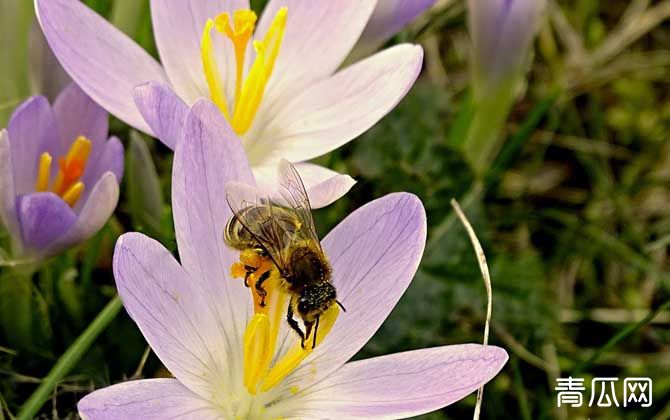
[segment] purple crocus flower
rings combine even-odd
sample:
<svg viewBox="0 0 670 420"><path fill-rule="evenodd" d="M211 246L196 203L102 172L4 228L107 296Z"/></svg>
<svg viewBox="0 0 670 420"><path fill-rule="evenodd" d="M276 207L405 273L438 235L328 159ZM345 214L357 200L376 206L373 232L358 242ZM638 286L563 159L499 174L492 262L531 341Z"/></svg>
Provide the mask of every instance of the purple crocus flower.
<svg viewBox="0 0 670 420"><path fill-rule="evenodd" d="M356 210L325 237L321 244L332 265L338 297L347 310L327 327L315 349L302 350L300 341L281 316L272 326L278 336L261 343L252 341L259 318L243 280L231 278L231 268L241 256L225 245L221 234L232 213L225 198L226 184L255 182L243 148L212 102L200 99L189 112L175 152L172 199L180 263L157 241L138 233L125 233L116 244L113 267L119 293L127 310L159 358L175 377L171 379L149 379L121 383L93 392L80 401L77 408L85 420L163 419L172 418L205 420L209 419L404 418L439 409L468 395L495 376L508 359L503 348L470 344L425 349L348 363L377 330L405 291L419 266L426 239L426 216L419 198L406 192L387 195Z"/></svg>
<svg viewBox="0 0 670 420"><path fill-rule="evenodd" d="M77 0L35 0L38 19L53 50L70 76L97 102L129 125L159 138L172 149L176 142L174 126L182 123L189 106L202 97L212 99L242 141L257 182L269 190L275 189L277 168L282 158L295 162L316 207L327 205L347 192L355 182L352 178L307 161L338 148L366 131L394 108L410 89L421 70L423 51L420 46L405 44L392 47L344 69L339 68L360 37L376 6L375 0L270 0L260 18L250 9L248 0L151 0L151 9L154 33L161 60L161 65L126 36Z"/></svg>
<svg viewBox="0 0 670 420"><path fill-rule="evenodd" d="M123 146L116 137L108 138L108 114L74 84L70 84L59 94L52 107L44 96L30 97L14 111L7 128L0 131L0 220L10 233L16 255L38 258L53 255L66 248L88 239L104 225L115 209L119 194L119 184L123 170Z"/></svg>
<svg viewBox="0 0 670 420"><path fill-rule="evenodd" d="M473 66L476 96L486 96L501 85L507 84L514 79L520 76L529 53L530 47L538 28L542 13L546 5L546 0L468 0L469 16L469 28L473 46Z"/></svg>

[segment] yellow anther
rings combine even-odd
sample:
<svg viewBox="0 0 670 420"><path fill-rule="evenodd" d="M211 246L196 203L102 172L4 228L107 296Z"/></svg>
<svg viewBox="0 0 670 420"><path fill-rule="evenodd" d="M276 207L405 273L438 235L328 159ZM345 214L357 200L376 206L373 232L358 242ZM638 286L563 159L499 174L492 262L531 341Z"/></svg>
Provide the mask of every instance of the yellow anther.
<svg viewBox="0 0 670 420"><path fill-rule="evenodd" d="M76 183L83 174L92 148L92 142L85 137L81 136L74 141L65 157L59 159L59 169L53 189L55 193L61 196L75 183Z"/></svg>
<svg viewBox="0 0 670 420"><path fill-rule="evenodd" d="M236 101L236 105L232 123L233 128L239 135L248 131L258 110L279 53L285 30L287 19L287 8L283 7L277 13L267 33L262 41L255 41L253 45L256 52L256 57L242 88L241 96Z"/></svg>
<svg viewBox="0 0 670 420"><path fill-rule="evenodd" d="M38 169L36 184L35 188L37 192L43 192L48 190L50 177L51 168L52 160L52 156L48 152L44 152L40 157Z"/></svg>
<svg viewBox="0 0 670 420"><path fill-rule="evenodd" d="M285 6L278 11L265 36L262 41L254 41L253 45L256 52L256 57L245 80L244 74L246 51L256 25L257 17L253 11L246 9L238 10L234 12L232 19L228 13L223 13L206 22L201 42L201 53L205 75L212 99L232 125L233 129L239 134L244 134L249 130L261 103L268 82L273 70L285 32L288 10ZM228 103L213 51L211 33L212 27L232 41L234 47L236 64L235 96L233 103L234 108L232 114L229 112Z"/></svg>
<svg viewBox="0 0 670 420"><path fill-rule="evenodd" d="M232 26L229 13L223 13L215 18L215 22L217 30L228 37L232 42L234 46L236 63L236 78L235 93L236 103L240 96L242 85L246 52L248 43L252 36L254 31L257 19L257 15L252 10L244 9L234 11L233 18L233 24Z"/></svg>
<svg viewBox="0 0 670 420"><path fill-rule="evenodd" d="M257 387L266 366L267 361L272 357L270 345L270 322L267 315L263 314L255 314L246 329L244 336L244 384L250 394L256 395Z"/></svg>
<svg viewBox="0 0 670 420"><path fill-rule="evenodd" d="M305 358L313 351L313 336L306 337L304 350L299 342L294 345L271 369L261 385L261 391L265 392L271 389L278 384L300 365ZM321 317L317 335L316 344L319 345L331 330L336 320L339 313L339 309L338 305L332 305Z"/></svg>
<svg viewBox="0 0 670 420"><path fill-rule="evenodd" d="M79 181L72 185L62 196L63 201L65 201L70 207L74 207L77 202L81 196L85 188L84 183Z"/></svg>
<svg viewBox="0 0 670 420"><path fill-rule="evenodd" d="M211 34L211 31L214 26L214 22L211 18L207 20L201 40L201 55L205 76L210 92L211 99L218 107L227 119L230 120L226 98L222 83L220 79L219 73L213 50Z"/></svg>

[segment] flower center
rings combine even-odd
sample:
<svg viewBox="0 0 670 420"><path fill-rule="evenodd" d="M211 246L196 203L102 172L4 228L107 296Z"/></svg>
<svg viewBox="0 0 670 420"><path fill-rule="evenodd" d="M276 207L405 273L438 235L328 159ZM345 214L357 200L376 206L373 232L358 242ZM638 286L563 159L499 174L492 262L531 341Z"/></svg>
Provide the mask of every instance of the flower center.
<svg viewBox="0 0 670 420"><path fill-rule="evenodd" d="M318 346L330 331L336 320L339 313L339 305L333 305L320 316L318 329L311 329L302 346L302 340L298 340L285 354L279 355L276 362L271 366L277 348L277 339L281 324L285 320L287 304L294 306L295 297L290 296L282 289L282 280L276 267L270 259L262 256L252 249L241 251L239 262L234 263L231 270L234 278L243 278L250 288L254 305L254 316L248 324L244 336L244 384L249 393L254 395L268 391L280 383L313 351L315 341ZM255 284L261 277L265 279L262 284L263 293L259 291Z"/></svg>
<svg viewBox="0 0 670 420"><path fill-rule="evenodd" d="M213 19L208 19L205 26L201 41L201 54L205 76L210 92L211 98L231 124L236 133L242 135L248 131L260 106L267 84L271 76L280 48L284 35L287 19L287 7L282 7L277 13L265 37L261 40L252 41L256 56L246 78L244 78L245 59L248 45L252 37L258 16L251 10L245 9L236 10L232 17L227 13L220 14ZM224 87L213 51L212 28L233 42L236 65L234 103L230 111ZM223 75L228 78L232 75Z"/></svg>
<svg viewBox="0 0 670 420"><path fill-rule="evenodd" d="M84 136L79 136L72 144L67 154L58 160L59 168L53 183L50 182L51 174L52 156L47 152L42 153L39 160L37 178L35 188L37 192L51 191L58 195L70 206L74 207L86 187L80 179L85 170L93 143Z"/></svg>

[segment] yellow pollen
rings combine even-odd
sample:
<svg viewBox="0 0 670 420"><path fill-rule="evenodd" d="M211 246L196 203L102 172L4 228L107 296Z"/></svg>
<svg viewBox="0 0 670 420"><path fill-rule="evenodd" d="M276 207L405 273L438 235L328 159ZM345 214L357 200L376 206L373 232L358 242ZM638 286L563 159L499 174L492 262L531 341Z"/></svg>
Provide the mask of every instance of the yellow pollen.
<svg viewBox="0 0 670 420"><path fill-rule="evenodd" d="M211 98L231 124L234 130L240 135L246 133L250 128L261 103L268 82L272 73L284 36L288 11L287 7L282 7L277 13L266 34L262 40L252 41L256 56L245 80L244 75L246 52L256 25L257 17L253 11L245 9L234 11L232 19L228 13L223 13L206 22L201 42L201 54L205 76L210 92ZM213 28L226 37L233 43L236 63L235 88L232 115L229 111L226 95L214 54L211 33Z"/></svg>
<svg viewBox="0 0 670 420"><path fill-rule="evenodd" d="M246 278L251 292L254 305L254 316L247 326L244 336L244 385L251 395L270 390L278 384L300 365L313 350L314 340L314 331L304 340L305 348L302 347L301 340L296 338L296 344L271 367L271 363L275 355L280 326L285 322L288 300L288 295L282 288L282 281L276 268L270 259L262 256L252 248L240 252L240 261L232 264L231 271L234 278ZM331 330L339 314L339 306L334 304L320 317L315 345L319 345ZM255 285L257 280L268 270L270 274L261 287L266 291L265 306L260 305L262 299Z"/></svg>
<svg viewBox="0 0 670 420"><path fill-rule="evenodd" d="M38 169L38 174L35 188L37 192L44 192L48 190L52 160L53 160L52 156L48 152L44 152L40 157Z"/></svg>
<svg viewBox="0 0 670 420"><path fill-rule="evenodd" d="M67 154L59 159L59 169L53 184L51 190L63 199L69 206L74 207L81 196L85 188L85 184L79 180L83 175L89 158L92 147L92 142L83 136L79 136L72 144ZM38 165L38 172L35 187L36 191L41 192L49 190L50 177L51 167L53 159L49 153L45 152L41 154Z"/></svg>

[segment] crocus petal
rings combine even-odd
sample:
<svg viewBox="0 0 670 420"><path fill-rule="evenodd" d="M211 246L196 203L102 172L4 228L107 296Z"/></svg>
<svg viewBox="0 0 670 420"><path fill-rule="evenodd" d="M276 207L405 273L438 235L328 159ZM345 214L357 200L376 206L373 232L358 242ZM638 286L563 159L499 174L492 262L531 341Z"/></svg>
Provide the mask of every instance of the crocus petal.
<svg viewBox="0 0 670 420"><path fill-rule="evenodd" d="M386 41L401 30L423 12L435 3L435 0L378 0L377 5L367 25L352 54L355 58L362 58L372 53L382 45Z"/></svg>
<svg viewBox="0 0 670 420"><path fill-rule="evenodd" d="M417 269L424 249L426 237L426 214L421 202L416 196L406 193L394 193L371 202L352 213L325 237L321 244L333 267L333 283L336 287L338 299L346 309L338 318L333 328L324 341L293 374L289 384L305 385L304 381L317 380L340 366L352 357L372 336L381 325L407 288Z"/></svg>
<svg viewBox="0 0 670 420"><path fill-rule="evenodd" d="M149 81L167 82L163 69L154 59L132 40L101 17L77 0L35 0L38 19L51 48L67 72L91 98L110 112L133 127L150 134L149 128L138 111L132 99L133 87Z"/></svg>
<svg viewBox="0 0 670 420"><path fill-rule="evenodd" d="M64 235L50 247L48 254L53 255L61 250L85 241L94 235L97 231L101 229L111 216L117 204L119 196L119 185L115 174L111 172L106 172L93 187L86 199L80 199L75 209L79 214L76 221Z"/></svg>
<svg viewBox="0 0 670 420"><path fill-rule="evenodd" d="M532 42L539 25L541 16L547 4L545 0L468 0L468 7L469 29L473 45L473 66L478 96L489 94L490 89L520 71L525 63Z"/></svg>
<svg viewBox="0 0 670 420"><path fill-rule="evenodd" d="M172 194L173 210L177 243L182 264L196 282L201 282L208 292L207 296L231 339L227 348L228 354L241 356L242 345L241 341L251 310L251 304L248 292L240 283L232 280L229 275L231 266L238 257L237 253L227 247L223 240L224 229L232 214L226 199L225 184L230 181L237 181L249 184L255 184L242 144L223 117L216 105L205 99L196 102L187 115L182 137L177 144L174 160Z"/></svg>
<svg viewBox="0 0 670 420"><path fill-rule="evenodd" d="M124 165L124 150L123 145L117 137L113 137L101 145L101 149L96 156L91 156L91 160L87 166L85 173L81 180L84 184L86 188L78 203L85 203L93 190L93 186L98 182L104 173L109 172L114 174L118 183L120 183L123 175Z"/></svg>
<svg viewBox="0 0 670 420"><path fill-rule="evenodd" d="M136 419L151 420L160 420L177 418L187 420L212 420L221 418L220 414L212 404L193 393L175 379L149 379L121 383L95 391L79 401L78 406L79 413L85 420L132 420Z"/></svg>
<svg viewBox="0 0 670 420"><path fill-rule="evenodd" d="M71 81L70 78L60 64L48 45L43 33L37 22L34 22L29 33L28 54L31 87L34 92L39 92L52 102Z"/></svg>
<svg viewBox="0 0 670 420"><path fill-rule="evenodd" d="M20 231L16 211L16 197L14 183L13 167L11 157L10 144L7 131L3 129L0 132L0 224L5 226L13 240L16 241L20 238Z"/></svg>
<svg viewBox="0 0 670 420"><path fill-rule="evenodd" d="M135 102L140 112L156 137L162 141L170 149L174 150L177 140L181 133L182 127L188 111L188 107L176 94L171 88L164 84L153 82L149 82L134 89L133 94Z"/></svg>
<svg viewBox="0 0 670 420"><path fill-rule="evenodd" d="M53 105L53 111L59 128L61 144L61 155L65 154L74 140L79 136L85 136L94 144L90 155L94 156L99 153L107 138L108 128L108 113L101 107L94 102L74 83L70 83L57 97Z"/></svg>
<svg viewBox="0 0 670 420"><path fill-rule="evenodd" d="M281 50L276 62L272 78L268 86L267 98L279 96L283 98L293 97L302 87L330 75L340 66L360 36L373 11L376 2L371 0L306 1L302 0L271 0L265 9L260 21L257 32L257 39L264 36L280 7L288 7L288 19Z"/></svg>
<svg viewBox="0 0 670 420"><path fill-rule="evenodd" d="M305 408L298 413L292 413L295 417L306 418L378 419L396 419L407 418L430 412L451 404L465 397L493 378L501 369L509 358L502 348L472 344L463 344L405 352L349 363L311 389L307 389L304 396L297 395Z"/></svg>
<svg viewBox="0 0 670 420"><path fill-rule="evenodd" d="M14 174L16 193L21 194L34 191L40 153L49 152L53 157L58 156L59 136L57 127L52 110L46 98L37 95L27 100L15 110L8 124L8 131Z"/></svg>
<svg viewBox="0 0 670 420"><path fill-rule="evenodd" d="M249 9L249 0L180 1L151 0L151 7L153 26L156 42L166 72L175 90L189 105L199 98L205 96L210 96L204 75L200 48L203 32L207 19L216 17L220 13L226 12L232 15L236 9ZM221 75L226 82L229 98L233 94L235 79L235 58L232 42L226 39L215 37L214 41L214 52Z"/></svg>
<svg viewBox="0 0 670 420"><path fill-rule="evenodd" d="M18 218L21 230L23 245L34 253L41 254L46 250L74 224L76 219L76 214L62 199L52 192L41 192L19 196L17 204Z"/></svg>
<svg viewBox="0 0 670 420"><path fill-rule="evenodd" d="M337 148L358 136L371 127L396 106L409 90L418 76L422 65L423 49L418 46L403 44L383 51L340 72L330 78L311 86L280 110L257 138L261 139L249 145L251 158L261 156L269 150L291 161L300 161L312 159Z"/></svg>
<svg viewBox="0 0 670 420"><path fill-rule="evenodd" d="M156 241L139 233L128 233L121 236L117 242L114 255L113 266L117 288L127 311L136 323L155 353L175 377L188 388L202 397L211 400L217 392L223 392L222 382L230 374L225 365L227 359L225 339L221 334L226 332L220 328L207 300L205 291L197 280L192 278L177 262L169 251Z"/></svg>
<svg viewBox="0 0 670 420"><path fill-rule="evenodd" d="M293 164L298 171L303 182L309 198L311 207L315 209L321 208L329 205L346 194L353 186L356 182L353 178L345 174L340 174L327 168L317 165L305 162L302 162ZM259 190L267 192L267 196L272 196L281 188L278 182L278 164L272 164L266 163L263 165L254 167L253 171Z"/></svg>

